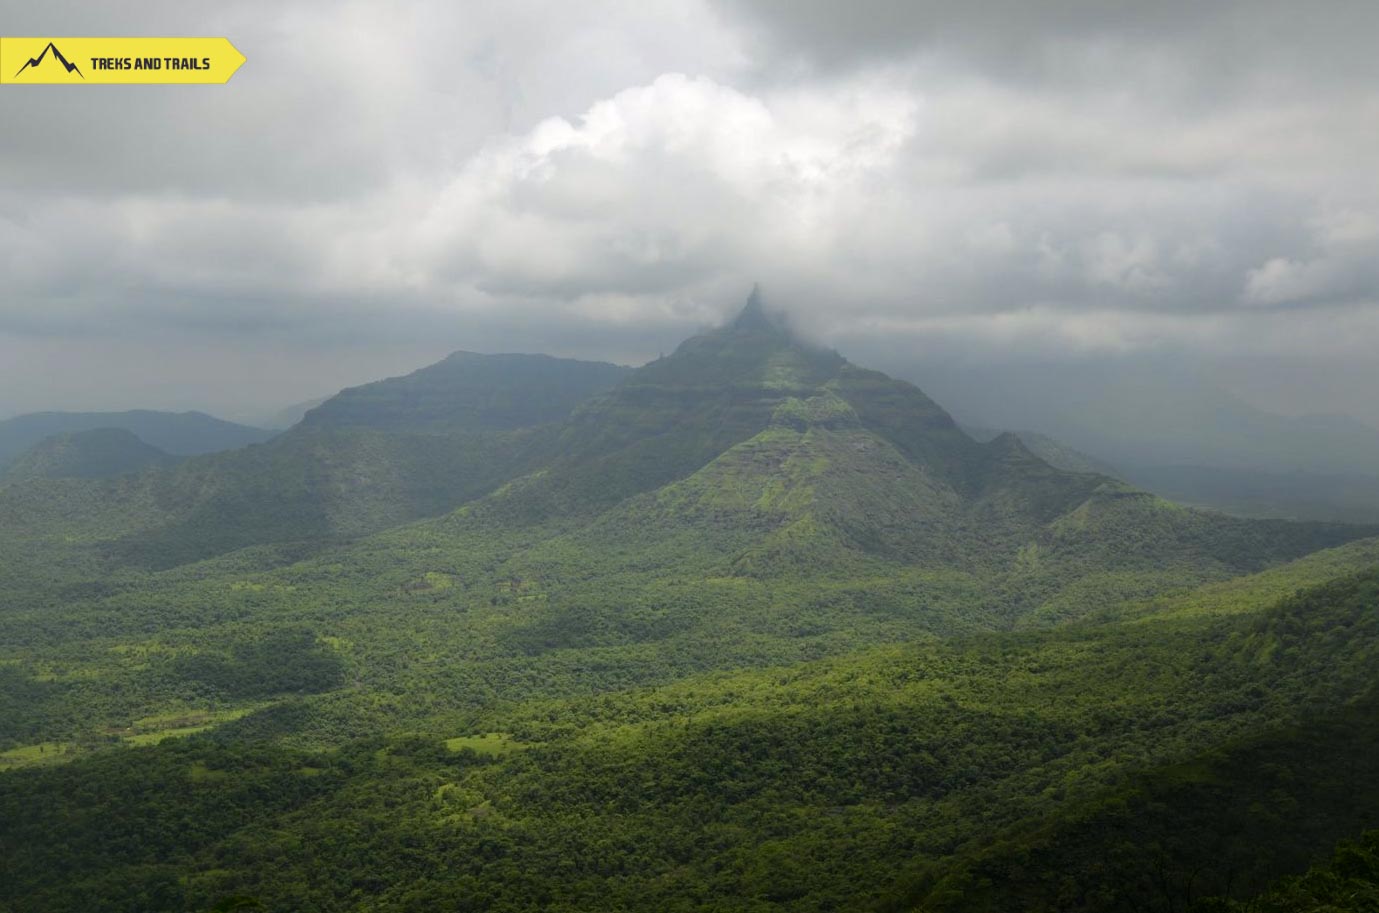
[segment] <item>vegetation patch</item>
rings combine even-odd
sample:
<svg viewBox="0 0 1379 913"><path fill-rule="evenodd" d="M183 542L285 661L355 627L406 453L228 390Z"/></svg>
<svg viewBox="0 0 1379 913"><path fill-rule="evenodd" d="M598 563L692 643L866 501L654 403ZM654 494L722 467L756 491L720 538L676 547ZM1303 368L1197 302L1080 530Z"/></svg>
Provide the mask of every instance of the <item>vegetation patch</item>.
<svg viewBox="0 0 1379 913"><path fill-rule="evenodd" d="M496 732L478 735L455 737L444 740L446 748L453 752L472 752L483 757L500 757L524 750L529 746L514 739L509 733Z"/></svg>

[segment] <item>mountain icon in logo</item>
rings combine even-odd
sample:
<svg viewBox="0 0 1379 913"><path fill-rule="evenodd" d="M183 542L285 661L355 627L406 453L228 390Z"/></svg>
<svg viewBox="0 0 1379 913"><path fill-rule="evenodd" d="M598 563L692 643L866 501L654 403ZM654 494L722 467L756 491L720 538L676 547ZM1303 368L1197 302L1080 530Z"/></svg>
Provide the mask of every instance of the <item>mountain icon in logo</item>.
<svg viewBox="0 0 1379 913"><path fill-rule="evenodd" d="M50 50L57 61L70 73L74 72L84 80L84 76L76 65L67 61L67 60L51 40L37 58L30 58L16 74L16 77L21 74L30 67L38 67L47 55Z"/></svg>

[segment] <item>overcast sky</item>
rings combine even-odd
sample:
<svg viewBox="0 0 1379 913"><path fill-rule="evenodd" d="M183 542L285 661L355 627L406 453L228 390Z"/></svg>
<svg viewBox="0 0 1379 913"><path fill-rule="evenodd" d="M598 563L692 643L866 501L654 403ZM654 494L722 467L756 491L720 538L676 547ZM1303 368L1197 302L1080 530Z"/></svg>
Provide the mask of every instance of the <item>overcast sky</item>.
<svg viewBox="0 0 1379 913"><path fill-rule="evenodd" d="M5 35L227 35L248 60L226 87L0 87L0 414L47 408L199 408L242 418L431 361L452 350L540 351L638 364L739 307L753 280L807 332L862 362L951 364L1143 361L1207 373L1258 404L1289 413L1346 411L1379 424L1379 97L1379 4L1330 2L809 0L608 0L604 2L86 2L0 0Z"/></svg>

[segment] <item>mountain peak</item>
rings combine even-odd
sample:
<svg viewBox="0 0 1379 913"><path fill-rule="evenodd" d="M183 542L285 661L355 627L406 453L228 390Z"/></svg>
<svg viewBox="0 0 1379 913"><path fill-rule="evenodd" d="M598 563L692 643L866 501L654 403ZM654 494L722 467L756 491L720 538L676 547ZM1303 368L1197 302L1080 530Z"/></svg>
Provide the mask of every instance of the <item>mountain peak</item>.
<svg viewBox="0 0 1379 913"><path fill-rule="evenodd" d="M764 308L759 284L755 284L743 308L731 325L732 330L742 332L782 332L785 328L782 319L767 314Z"/></svg>

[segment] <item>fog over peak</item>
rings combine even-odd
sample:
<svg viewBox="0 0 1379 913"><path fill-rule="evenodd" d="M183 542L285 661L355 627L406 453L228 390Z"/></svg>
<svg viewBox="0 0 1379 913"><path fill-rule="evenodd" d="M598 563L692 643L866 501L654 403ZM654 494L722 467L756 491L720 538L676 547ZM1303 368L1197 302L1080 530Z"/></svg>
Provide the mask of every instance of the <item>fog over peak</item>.
<svg viewBox="0 0 1379 913"><path fill-rule="evenodd" d="M537 351L637 364L736 313L754 280L801 331L854 359L921 374L949 365L988 365L993 379L1045 361L1087 366L1089 381L1108 364L1151 361L1166 371L1199 371L1258 406L1285 412L1348 412L1379 423L1373 352L1379 340L1379 188L1370 159L1379 142L1379 68L1368 46L1379 16L1368 3L1091 4L787 3L775 0L502 4L152 3L129 9L3 1L10 34L225 34L249 60L227 87L10 88L0 99L6 122L25 125L0 148L0 391L0 412L50 408L200 407L239 417L422 365L452 350Z"/></svg>

